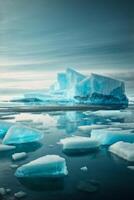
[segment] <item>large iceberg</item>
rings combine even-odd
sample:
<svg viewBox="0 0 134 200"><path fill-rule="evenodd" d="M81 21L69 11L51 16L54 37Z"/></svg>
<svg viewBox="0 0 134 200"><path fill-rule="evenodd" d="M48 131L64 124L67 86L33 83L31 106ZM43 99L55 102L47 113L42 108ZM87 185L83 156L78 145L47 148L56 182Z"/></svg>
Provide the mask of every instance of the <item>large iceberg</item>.
<svg viewBox="0 0 134 200"><path fill-rule="evenodd" d="M43 133L39 131L25 126L20 124L18 124L13 126L8 130L8 131L4 138L2 142L4 143L2 144L18 144L25 143L34 142L38 141L42 139L44 135Z"/></svg>
<svg viewBox="0 0 134 200"><path fill-rule="evenodd" d="M40 177L52 178L59 177L63 177L68 174L66 163L65 159L57 155L48 155L41 157L35 160L23 165L16 170L15 175L16 176L20 178Z"/></svg>
<svg viewBox="0 0 134 200"><path fill-rule="evenodd" d="M83 153L91 151L98 149L100 145L99 141L91 139L92 138L79 136L73 136L75 137L71 137L65 138L60 140L60 142L63 146L63 151L66 153Z"/></svg>
<svg viewBox="0 0 134 200"><path fill-rule="evenodd" d="M134 143L130 143L119 141L121 142L118 142L114 144L109 147L109 151L117 155L122 158L127 160L130 161L134 162Z"/></svg>
<svg viewBox="0 0 134 200"><path fill-rule="evenodd" d="M98 129L94 130L92 130L91 134L91 138L95 140L98 140L101 144L102 145L110 145L116 142L120 141L129 142L133 143L134 141L134 133L132 132L130 131L132 130L118 130L114 129L116 130L112 129L113 130L107 129L96 130Z"/></svg>
<svg viewBox="0 0 134 200"><path fill-rule="evenodd" d="M125 94L125 86L123 81L118 80L108 77L96 74L91 74L90 76L86 76L70 68L66 70L66 73L61 74L63 73L57 75L57 81L55 85L55 89L60 90L64 90L64 94L63 92L64 98L65 98L69 100L73 100L74 102L81 103L97 104L102 105L117 105L124 106L128 105L128 100Z"/></svg>

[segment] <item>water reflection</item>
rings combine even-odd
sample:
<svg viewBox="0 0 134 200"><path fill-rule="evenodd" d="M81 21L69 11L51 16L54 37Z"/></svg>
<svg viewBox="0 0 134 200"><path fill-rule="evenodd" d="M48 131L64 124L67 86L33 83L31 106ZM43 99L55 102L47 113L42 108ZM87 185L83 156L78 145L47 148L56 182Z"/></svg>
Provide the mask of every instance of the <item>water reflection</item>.
<svg viewBox="0 0 134 200"><path fill-rule="evenodd" d="M35 177L37 178L18 178L18 179L22 185L23 184L26 187L32 190L39 191L50 190L48 191L53 190L63 190L64 188L64 179L63 177L57 178L39 178Z"/></svg>

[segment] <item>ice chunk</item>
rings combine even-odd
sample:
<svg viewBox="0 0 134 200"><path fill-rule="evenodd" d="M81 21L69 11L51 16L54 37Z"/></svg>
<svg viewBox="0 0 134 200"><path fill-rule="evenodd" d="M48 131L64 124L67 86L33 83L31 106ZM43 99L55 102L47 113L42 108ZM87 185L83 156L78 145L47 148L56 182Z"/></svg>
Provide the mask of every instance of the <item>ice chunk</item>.
<svg viewBox="0 0 134 200"><path fill-rule="evenodd" d="M110 117L117 118L121 119L127 117L131 117L132 116L132 112L131 111L127 111L123 110L125 111L115 110L98 110L100 111L91 112L90 111L88 115L93 115L103 117Z"/></svg>
<svg viewBox="0 0 134 200"><path fill-rule="evenodd" d="M87 171L88 170L87 166L86 166L79 168L83 171Z"/></svg>
<svg viewBox="0 0 134 200"><path fill-rule="evenodd" d="M110 126L108 125L99 125L93 124L95 125L87 125L79 126L78 129L82 131L91 131L93 129L102 129L107 128Z"/></svg>
<svg viewBox="0 0 134 200"><path fill-rule="evenodd" d="M7 151L12 150L16 148L15 146L8 145L0 144L0 152L3 151Z"/></svg>
<svg viewBox="0 0 134 200"><path fill-rule="evenodd" d="M71 137L65 138L60 140L61 144L63 144L63 151L66 152L71 153L84 152L91 151L97 149L98 149L98 148L100 145L99 141L97 141L87 137L77 136L73 136L75 137Z"/></svg>
<svg viewBox="0 0 134 200"><path fill-rule="evenodd" d="M13 161L14 160L18 160L23 159L27 157L27 153L25 152L22 152L18 153L14 153L12 156Z"/></svg>
<svg viewBox="0 0 134 200"><path fill-rule="evenodd" d="M24 197L28 194L24 193L26 192L20 191L16 193L15 192L14 196L19 199Z"/></svg>
<svg viewBox="0 0 134 200"><path fill-rule="evenodd" d="M3 197L6 193L6 189L4 188L0 188L0 193Z"/></svg>
<svg viewBox="0 0 134 200"><path fill-rule="evenodd" d="M4 121L1 120L0 123L0 138L4 137L9 128L13 125L13 123Z"/></svg>
<svg viewBox="0 0 134 200"><path fill-rule="evenodd" d="M127 166L128 169L134 170L134 166Z"/></svg>
<svg viewBox="0 0 134 200"><path fill-rule="evenodd" d="M134 162L134 143L130 143L119 141L121 142L118 142L114 144L109 147L109 151L117 155L122 158L127 160L130 161Z"/></svg>
<svg viewBox="0 0 134 200"><path fill-rule="evenodd" d="M66 163L65 159L57 155L46 155L48 156L44 156L37 159L28 163L28 164L23 165L16 170L15 175L18 177L52 177L62 177L68 174Z"/></svg>
<svg viewBox="0 0 134 200"><path fill-rule="evenodd" d="M20 124L16 125L15 125L10 128L7 133L3 140L3 144L17 144L22 143L35 142L41 140L43 137L44 136L42 132L40 132L37 130L24 126Z"/></svg>
<svg viewBox="0 0 134 200"><path fill-rule="evenodd" d="M102 145L110 145L116 142L120 141L129 142L133 143L134 141L134 133L130 132L132 131L124 130L114 130L105 129L101 130L92 130L91 134L91 138L94 140L98 140Z"/></svg>

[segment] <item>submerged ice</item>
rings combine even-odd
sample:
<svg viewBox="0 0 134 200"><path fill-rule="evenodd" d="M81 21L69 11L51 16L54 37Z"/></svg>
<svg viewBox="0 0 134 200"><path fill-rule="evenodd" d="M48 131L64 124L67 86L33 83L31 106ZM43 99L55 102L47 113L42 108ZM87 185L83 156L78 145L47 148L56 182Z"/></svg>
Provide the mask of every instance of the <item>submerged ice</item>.
<svg viewBox="0 0 134 200"><path fill-rule="evenodd" d="M41 157L35 160L23 165L16 170L15 175L16 176L21 178L21 177L25 178L26 177L44 177L49 178L58 177L62 177L68 174L66 163L65 159L57 155L47 155L42 157Z"/></svg>
<svg viewBox="0 0 134 200"><path fill-rule="evenodd" d="M43 137L43 133L38 131L38 130L33 129L20 124L19 124L12 126L8 131L5 136L3 140L3 144L17 144L24 143L35 142L41 140Z"/></svg>

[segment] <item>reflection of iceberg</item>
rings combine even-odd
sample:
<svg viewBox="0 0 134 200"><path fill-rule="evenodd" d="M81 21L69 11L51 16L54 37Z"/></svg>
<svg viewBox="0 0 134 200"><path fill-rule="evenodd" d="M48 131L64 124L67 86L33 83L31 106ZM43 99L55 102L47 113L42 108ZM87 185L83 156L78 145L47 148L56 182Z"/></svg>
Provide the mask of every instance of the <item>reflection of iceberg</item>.
<svg viewBox="0 0 134 200"><path fill-rule="evenodd" d="M52 178L57 177L62 177L68 174L67 168L66 164L65 159L57 155L48 155L39 158L35 160L23 165L17 169L15 175L18 177L23 177L21 178L28 177L44 177L48 178L48 177Z"/></svg>
<svg viewBox="0 0 134 200"><path fill-rule="evenodd" d="M114 130L104 129L106 130L102 129L104 130L92 130L91 134L91 138L95 140L97 140L103 145L110 145L116 142L121 141L128 142L132 142L133 144L134 140L134 133L130 132L132 131L126 130Z"/></svg>
<svg viewBox="0 0 134 200"><path fill-rule="evenodd" d="M114 144L109 147L109 151L117 155L122 158L127 160L130 161L134 162L134 144L120 141L121 142L118 142Z"/></svg>
<svg viewBox="0 0 134 200"><path fill-rule="evenodd" d="M43 133L42 133L38 131L22 125L20 124L16 125L15 125L10 128L7 133L3 140L3 144L18 144L22 143L35 142L41 140L43 137Z"/></svg>
<svg viewBox="0 0 134 200"><path fill-rule="evenodd" d="M83 153L91 151L98 149L98 148L100 145L99 141L86 137L76 136L75 137L71 137L63 139L60 140L61 144L63 144L63 151L66 153Z"/></svg>

